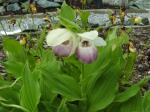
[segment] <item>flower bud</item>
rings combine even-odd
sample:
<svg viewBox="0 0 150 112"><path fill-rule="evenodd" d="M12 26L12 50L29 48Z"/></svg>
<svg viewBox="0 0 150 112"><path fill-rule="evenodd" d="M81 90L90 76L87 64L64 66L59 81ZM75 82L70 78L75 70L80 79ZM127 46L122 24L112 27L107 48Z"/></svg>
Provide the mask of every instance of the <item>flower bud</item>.
<svg viewBox="0 0 150 112"><path fill-rule="evenodd" d="M69 41L65 41L65 42L59 45L55 46L52 47L52 49L55 55L59 57L66 57L70 55L72 51L72 43Z"/></svg>
<svg viewBox="0 0 150 112"><path fill-rule="evenodd" d="M26 38L24 36L21 40L20 38L20 41L19 41L21 45L25 45L26 43Z"/></svg>
<svg viewBox="0 0 150 112"><path fill-rule="evenodd" d="M80 61L86 64L90 64L91 63L95 60L96 60L97 56L97 48L91 43L89 42L91 41L87 41L86 40L82 41L77 49L77 56Z"/></svg>
<svg viewBox="0 0 150 112"><path fill-rule="evenodd" d="M142 18L140 17L135 17L134 20L134 24L140 24L142 22Z"/></svg>
<svg viewBox="0 0 150 112"><path fill-rule="evenodd" d="M130 42L129 45L129 51L133 53L134 52L136 52L136 48L134 46L132 42Z"/></svg>
<svg viewBox="0 0 150 112"><path fill-rule="evenodd" d="M37 13L37 11L36 4L32 4L31 2L30 6L30 10L33 14L36 13Z"/></svg>

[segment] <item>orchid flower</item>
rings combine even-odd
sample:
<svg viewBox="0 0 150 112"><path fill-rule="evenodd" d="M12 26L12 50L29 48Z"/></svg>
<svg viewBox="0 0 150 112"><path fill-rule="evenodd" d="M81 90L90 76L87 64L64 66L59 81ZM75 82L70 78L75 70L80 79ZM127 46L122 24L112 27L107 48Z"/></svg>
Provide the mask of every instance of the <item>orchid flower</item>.
<svg viewBox="0 0 150 112"><path fill-rule="evenodd" d="M55 29L51 31L50 31L46 37L46 41L49 47L50 46L51 46L53 51L55 54L56 55L60 57L66 57L72 55L74 53L76 53L77 56L80 61L87 64L93 62L97 57L97 47L95 46L105 46L106 44L106 43L102 38L98 37L98 32L94 30L94 31L87 32L81 33L75 33L70 31L66 29L60 28L56 29Z"/></svg>
<svg viewBox="0 0 150 112"><path fill-rule="evenodd" d="M72 32L66 29L59 28L54 30L53 30L49 32L46 38L47 45L52 47L52 49L57 56L62 57L66 57L72 55L74 52L76 47L75 34Z"/></svg>
<svg viewBox="0 0 150 112"><path fill-rule="evenodd" d="M98 37L98 33L95 29L94 31L87 32L78 34L78 35L81 39L81 42L80 40L79 45L77 49L77 56L80 61L87 64L93 62L95 59L96 61L97 56L98 52L97 54L97 50L96 46L105 46L106 44L106 42L100 37Z"/></svg>

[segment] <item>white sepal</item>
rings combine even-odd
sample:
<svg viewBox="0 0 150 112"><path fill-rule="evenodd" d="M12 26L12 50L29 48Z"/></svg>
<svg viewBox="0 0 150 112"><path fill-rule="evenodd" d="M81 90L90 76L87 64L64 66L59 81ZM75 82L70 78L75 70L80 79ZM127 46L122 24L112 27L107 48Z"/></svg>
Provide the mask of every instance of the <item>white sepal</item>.
<svg viewBox="0 0 150 112"><path fill-rule="evenodd" d="M106 46L106 42L103 38L99 37L95 39L94 42L95 46Z"/></svg>
<svg viewBox="0 0 150 112"><path fill-rule="evenodd" d="M93 30L93 31L81 33L78 33L78 37L79 35L82 39L95 40L98 36L98 32L95 30Z"/></svg>
<svg viewBox="0 0 150 112"><path fill-rule="evenodd" d="M46 37L46 41L48 46L55 46L59 45L68 40L71 38L73 38L71 37L75 35L74 34L68 30L67 29L59 28L57 29L53 29L55 30L50 31Z"/></svg>

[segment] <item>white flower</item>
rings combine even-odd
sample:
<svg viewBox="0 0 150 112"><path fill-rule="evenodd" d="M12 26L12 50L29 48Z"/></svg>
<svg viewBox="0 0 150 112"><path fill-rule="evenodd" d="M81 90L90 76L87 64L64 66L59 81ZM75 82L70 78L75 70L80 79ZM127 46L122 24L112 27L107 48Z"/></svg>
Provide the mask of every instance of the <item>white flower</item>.
<svg viewBox="0 0 150 112"><path fill-rule="evenodd" d="M93 31L81 33L77 34L81 37L81 39L87 40L92 42L92 44L94 44L96 46L105 46L106 44L106 42L102 39L104 38L98 37L98 32L95 30L93 30Z"/></svg>
<svg viewBox="0 0 150 112"><path fill-rule="evenodd" d="M76 47L75 34L72 32L66 29L60 28L56 29L55 29L51 31L50 31L46 37L46 41L48 46L51 46L55 54L60 57L64 57L69 56L74 52Z"/></svg>
<svg viewBox="0 0 150 112"><path fill-rule="evenodd" d="M98 32L95 30L89 32L79 33L74 33L66 29L60 28L50 31L46 37L46 41L49 47L50 46L51 46L54 52L57 56L61 56L64 57L72 55L76 50L77 56L81 62L86 63L90 63L94 61L92 60L95 60L97 56L97 50L96 46L105 46L106 44L106 42L100 37L98 37Z"/></svg>
<svg viewBox="0 0 150 112"><path fill-rule="evenodd" d="M63 29L60 28L50 31L46 37L46 41L49 46L56 46L61 44L66 41L71 39L72 37L73 39L73 35L74 36L72 32L71 32L66 29Z"/></svg>
<svg viewBox="0 0 150 112"><path fill-rule="evenodd" d="M78 34L80 36L81 40L77 49L77 56L80 61L87 64L90 63L91 63L96 60L97 56L97 50L96 46L105 46L106 44L106 43L102 38L98 37L98 32L94 30L94 31L87 32Z"/></svg>

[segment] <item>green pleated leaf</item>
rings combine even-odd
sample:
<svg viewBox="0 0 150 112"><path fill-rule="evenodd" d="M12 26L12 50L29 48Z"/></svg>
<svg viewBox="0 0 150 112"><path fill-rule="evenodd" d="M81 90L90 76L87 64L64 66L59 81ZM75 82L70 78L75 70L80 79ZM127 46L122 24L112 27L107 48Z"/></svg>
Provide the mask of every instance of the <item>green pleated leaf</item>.
<svg viewBox="0 0 150 112"><path fill-rule="evenodd" d="M68 29L75 32L80 32L81 30L80 26L74 22L69 20L65 18L60 16L59 19L61 24L67 28Z"/></svg>
<svg viewBox="0 0 150 112"><path fill-rule="evenodd" d="M39 69L41 70L42 77L40 79L40 84L41 94L41 98L42 100L47 102L47 101L50 103L45 103L46 105L48 104L49 106L57 95L55 92L54 94L50 85L49 87L50 83L49 83L47 78L46 80L43 76L43 72L42 70L43 68L48 70L50 74L51 73L57 73L59 70L58 62L57 61L52 54L53 53L49 51L51 50L45 50L47 51L42 51L42 55L40 59L41 59L41 61L39 65Z"/></svg>
<svg viewBox="0 0 150 112"><path fill-rule="evenodd" d="M125 81L129 81L130 77L131 78L134 67L134 65L136 60L137 54L135 53L131 53L127 56L126 61L125 68L124 69L123 76L125 80Z"/></svg>
<svg viewBox="0 0 150 112"><path fill-rule="evenodd" d="M38 77L39 72L35 70L36 71L31 72L29 67L28 63L27 63L24 68L23 77L23 85L21 89L20 97L21 97L20 101L21 105L22 106L28 109L29 111L30 112L37 112L38 110L37 111L37 106L39 102L41 94L40 93L40 89L39 85L38 78L35 77Z"/></svg>
<svg viewBox="0 0 150 112"><path fill-rule="evenodd" d="M7 55L10 60L17 60L21 62L24 62L25 63L26 56L23 46L18 43L20 42L17 42L17 41L13 39L5 38L3 41L3 45L5 52L6 50Z"/></svg>
<svg viewBox="0 0 150 112"><path fill-rule="evenodd" d="M134 96L139 92L140 88L139 86L135 85L131 87L126 90L126 91L119 94L117 96L115 99L115 102L123 102L129 99Z"/></svg>
<svg viewBox="0 0 150 112"><path fill-rule="evenodd" d="M16 78L21 76L25 62L27 58L25 51L23 47L23 46L20 45L19 42L13 39L7 38L6 37L3 41L3 43L4 49L7 55L6 54L7 58L7 60L8 61L4 62L4 64L8 73L12 74L15 78L16 76Z"/></svg>
<svg viewBox="0 0 150 112"><path fill-rule="evenodd" d="M45 79L41 78L40 81L41 97L41 99L44 101L49 101L49 103L51 103L57 95L58 94L56 94L52 92L52 88L48 85L45 83Z"/></svg>
<svg viewBox="0 0 150 112"><path fill-rule="evenodd" d="M149 112L150 110L150 90L148 91L147 91L144 97L143 102L143 107L144 111L142 112Z"/></svg>
<svg viewBox="0 0 150 112"><path fill-rule="evenodd" d="M5 100L5 103L11 104L15 104L19 105L19 92L18 88L13 86L13 87L8 86L10 87L6 86L3 85L0 91L0 98L3 98L0 100Z"/></svg>
<svg viewBox="0 0 150 112"><path fill-rule="evenodd" d="M45 72L43 75L43 76L45 80L45 84L46 82L48 86L49 85L55 93L61 94L63 96L67 98L67 100L68 100L72 101L81 99L81 93L79 84L77 83L75 79L67 75L59 74L57 74L49 72Z"/></svg>
<svg viewBox="0 0 150 112"><path fill-rule="evenodd" d="M5 107L9 107L18 109L23 111L24 112L28 112L30 111L25 108L19 105L12 104L8 104L1 102L0 103L0 104L4 106Z"/></svg>
<svg viewBox="0 0 150 112"><path fill-rule="evenodd" d="M75 19L76 15L75 11L68 5L67 5L65 1L62 5L61 9L60 16L71 21L73 21Z"/></svg>
<svg viewBox="0 0 150 112"><path fill-rule="evenodd" d="M117 95L115 99L115 102L124 102L128 100L134 96L138 94L136 93L139 93L140 90L143 85L147 83L150 79L150 77L145 77L145 78L141 80L141 81L134 85L133 85L123 92L122 92L118 94Z"/></svg>
<svg viewBox="0 0 150 112"><path fill-rule="evenodd" d="M60 94L65 97L68 99L66 100L76 100L81 98L81 95L80 86L77 82L76 79L68 75L64 74L60 71L60 68L58 62L52 54L51 52L47 51L43 54L42 60L42 64L41 62L40 66L42 74L42 79L44 82L42 83L46 83L44 85L48 87L48 88L52 90L51 91L55 93Z"/></svg>
<svg viewBox="0 0 150 112"><path fill-rule="evenodd" d="M142 98L140 94L137 94L137 95L133 97L127 101L123 103L122 104L120 107L120 111L118 112L143 112L142 103Z"/></svg>
<svg viewBox="0 0 150 112"><path fill-rule="evenodd" d="M2 89L10 88L13 87L17 83L17 81L19 81L21 79L21 77L17 78L13 83L10 84L10 82L7 82L7 81L2 81L0 80L0 90L2 90ZM1 83L3 83L1 84ZM9 83L7 84L7 83ZM1 86L1 85L3 85ZM8 84L9 84L9 85Z"/></svg>
<svg viewBox="0 0 150 112"><path fill-rule="evenodd" d="M0 101L8 101L6 99L0 96Z"/></svg>
<svg viewBox="0 0 150 112"><path fill-rule="evenodd" d="M117 81L119 77L120 71L120 66L119 68L120 64L117 64L112 66L102 73L103 74L99 79L95 85L95 86L92 91L90 95L89 93L89 102L90 106L88 110L88 112L95 112L99 110L102 110L103 109L110 104L114 100L116 91L117 91L118 86L118 82Z"/></svg>
<svg viewBox="0 0 150 112"><path fill-rule="evenodd" d="M83 27L87 27L88 23L88 17L90 16L90 12L86 11L81 11L79 12L82 24Z"/></svg>
<svg viewBox="0 0 150 112"><path fill-rule="evenodd" d="M119 28L115 27L112 31L108 31L107 40L108 41L110 41L117 38L117 34L115 33L117 33L117 29Z"/></svg>
<svg viewBox="0 0 150 112"><path fill-rule="evenodd" d="M101 110L105 108L110 104L112 103L116 95L117 90L118 86L118 80L121 75L122 70L124 67L125 62L123 58L122 44L128 42L128 36L124 33L123 33L118 37L116 33L117 32L117 28L116 27L113 31L109 32L107 43L107 46L106 46L99 51L99 57L95 63L86 66L87 71L85 71L85 74L91 78L87 79L89 78L85 79L90 81L88 81L88 84L87 88L88 92L89 104L90 106L88 110L90 112L95 112L99 110ZM93 72L90 71L92 70ZM89 74L90 72L90 76Z"/></svg>
<svg viewBox="0 0 150 112"><path fill-rule="evenodd" d="M23 71L24 65L25 64L16 60L9 60L4 63L6 69L8 73L13 74L13 76L18 77L20 77ZM15 66L14 67L14 65L15 65Z"/></svg>

